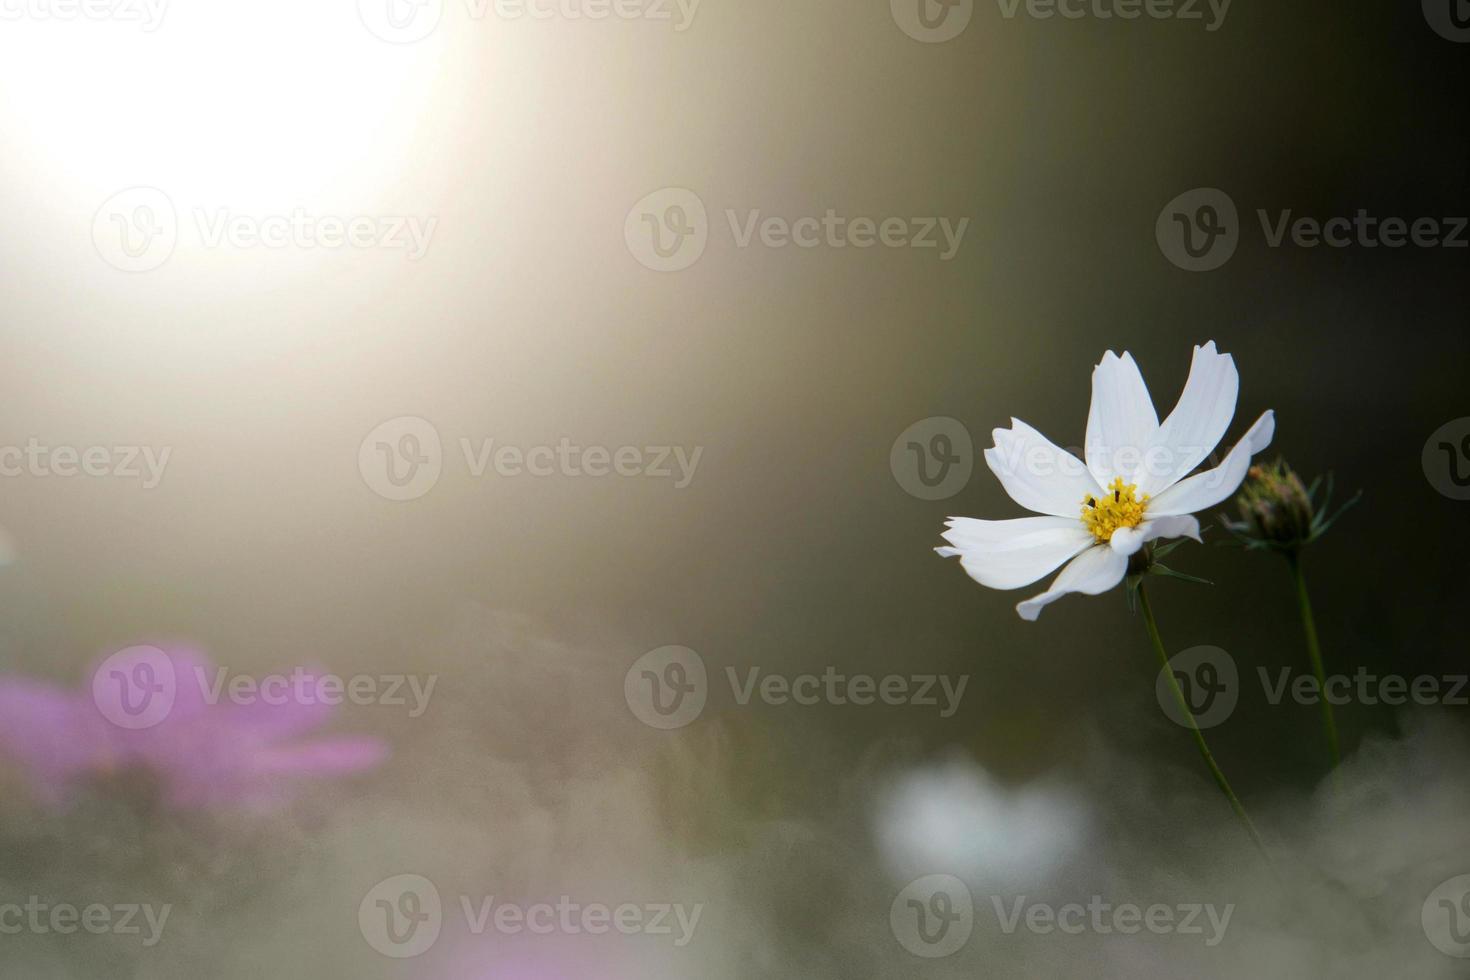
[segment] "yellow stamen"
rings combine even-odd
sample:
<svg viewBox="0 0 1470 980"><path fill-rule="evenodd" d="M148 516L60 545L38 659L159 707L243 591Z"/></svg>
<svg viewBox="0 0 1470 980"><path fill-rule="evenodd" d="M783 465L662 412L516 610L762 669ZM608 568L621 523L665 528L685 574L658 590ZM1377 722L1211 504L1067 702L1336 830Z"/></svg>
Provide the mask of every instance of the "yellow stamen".
<svg viewBox="0 0 1470 980"><path fill-rule="evenodd" d="M1099 497L1087 496L1083 501L1081 515L1083 523L1099 543L1106 543L1110 541L1115 531L1124 527L1138 527L1142 522L1149 497L1146 493L1139 498L1135 484L1124 484L1121 477L1115 478L1108 488L1109 493Z"/></svg>

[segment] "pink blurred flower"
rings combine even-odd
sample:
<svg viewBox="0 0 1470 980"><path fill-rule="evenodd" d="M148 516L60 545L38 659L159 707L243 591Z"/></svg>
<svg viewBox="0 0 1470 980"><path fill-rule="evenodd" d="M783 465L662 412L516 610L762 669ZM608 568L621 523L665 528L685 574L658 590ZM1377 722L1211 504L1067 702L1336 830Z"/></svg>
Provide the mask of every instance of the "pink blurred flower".
<svg viewBox="0 0 1470 980"><path fill-rule="evenodd" d="M156 781L163 802L176 808L201 808L225 805L268 806L285 802L302 780L348 774L374 768L388 755L385 743L369 736L306 737L326 723L334 708L315 695L319 679L309 673L301 690L277 704L259 699L232 701L227 693L213 696L214 670L205 658L191 650L136 647L113 655L92 669L87 686L79 692L19 677L0 678L0 752L19 765L39 802L52 806L64 806L89 779L140 770Z"/></svg>

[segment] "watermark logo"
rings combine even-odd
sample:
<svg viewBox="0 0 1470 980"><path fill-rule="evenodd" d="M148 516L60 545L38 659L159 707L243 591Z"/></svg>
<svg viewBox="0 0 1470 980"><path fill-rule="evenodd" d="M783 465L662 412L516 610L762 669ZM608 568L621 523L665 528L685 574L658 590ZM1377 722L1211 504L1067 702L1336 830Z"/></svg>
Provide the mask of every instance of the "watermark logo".
<svg viewBox="0 0 1470 980"><path fill-rule="evenodd" d="M891 13L896 24L907 35L917 41L928 43L942 43L953 39L963 33L971 21L974 9L974 0L890 0Z"/></svg>
<svg viewBox="0 0 1470 980"><path fill-rule="evenodd" d="M444 11L444 0L358 0L359 17L366 28L379 39L395 44L411 44L425 39L436 30L442 19Z"/></svg>
<svg viewBox="0 0 1470 980"><path fill-rule="evenodd" d="M968 485L974 466L974 450L971 435L962 422L950 417L931 417L916 422L903 431L892 444L889 460L891 473L900 487L912 496L925 500L941 500L954 496Z"/></svg>
<svg viewBox="0 0 1470 980"><path fill-rule="evenodd" d="M672 730L688 726L702 714L708 698L708 680L705 665L698 653L686 647L671 645L653 650L639 658L626 673L624 685L625 699L634 716L650 727L663 730Z"/></svg>
<svg viewBox="0 0 1470 980"><path fill-rule="evenodd" d="M1162 710L1170 720L1183 727L1191 727L1189 717L1179 703L1180 694L1200 729L1207 729L1223 723L1232 715L1238 702L1241 687L1236 663L1227 651L1215 646L1196 646L1176 654L1158 674L1156 680L1156 697Z"/></svg>
<svg viewBox="0 0 1470 980"><path fill-rule="evenodd" d="M120 728L138 730L150 728L162 722L172 711L178 692L178 679L171 660L161 649L150 646L135 646L113 653L99 666L92 680L93 701L102 715Z"/></svg>
<svg viewBox="0 0 1470 980"><path fill-rule="evenodd" d="M1470 874L1463 874L1444 881L1427 896L1421 908L1421 923L1426 936L1436 949L1448 956L1459 958L1470 958Z"/></svg>
<svg viewBox="0 0 1470 980"><path fill-rule="evenodd" d="M360 903L358 911L358 925L364 938L374 950L387 957L401 959L416 957L429 950L438 939L443 925L443 909L440 893L429 879L417 874L401 874L386 879L369 890Z"/></svg>
<svg viewBox="0 0 1470 980"><path fill-rule="evenodd" d="M1421 456L1422 468L1430 485L1442 495L1455 500L1470 500L1470 417L1462 417L1446 423L1438 428L1425 443Z"/></svg>
<svg viewBox="0 0 1470 980"><path fill-rule="evenodd" d="M973 897L967 885L959 878L946 874L932 874L913 881L897 894L890 907L890 927L899 944L911 954L924 958L943 958L958 952L968 943L974 926Z"/></svg>
<svg viewBox="0 0 1470 980"><path fill-rule="evenodd" d="M1232 199L1223 191L1213 188L1197 188L1179 195L1164 206L1156 222L1156 239L1163 255L1179 268L1194 272L1210 271L1221 267L1233 256L1240 238L1240 226L1237 209Z"/></svg>
<svg viewBox="0 0 1470 980"><path fill-rule="evenodd" d="M432 490L441 475L443 459L442 447L437 429L427 420L414 416L401 416L384 422L371 431L359 446L358 461L360 474L367 486L380 496L393 501L406 501L420 498Z"/></svg>
<svg viewBox="0 0 1470 980"><path fill-rule="evenodd" d="M1422 0L1424 15L1431 28L1442 37L1456 43L1470 43L1470 0Z"/></svg>
<svg viewBox="0 0 1470 980"><path fill-rule="evenodd" d="M170 258L177 244L179 231L177 214L170 196L155 187L138 186L121 191L103 203L94 216L92 235L98 254L110 265L124 272L146 272L158 268Z"/></svg>
<svg viewBox="0 0 1470 980"><path fill-rule="evenodd" d="M625 220L624 234L627 247L636 260L649 269L661 272L676 272L689 268L703 255L709 238L709 224L707 212L701 198L689 189L670 187L654 191L638 201L629 212Z"/></svg>

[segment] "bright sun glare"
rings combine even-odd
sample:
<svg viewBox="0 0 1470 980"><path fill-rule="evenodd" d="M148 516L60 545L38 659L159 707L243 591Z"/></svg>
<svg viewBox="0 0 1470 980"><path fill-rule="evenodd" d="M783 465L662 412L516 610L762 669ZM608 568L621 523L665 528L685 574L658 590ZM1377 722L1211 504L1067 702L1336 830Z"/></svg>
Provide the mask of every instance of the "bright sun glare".
<svg viewBox="0 0 1470 980"><path fill-rule="evenodd" d="M417 118L429 100L444 39L433 36L413 45L388 45L372 35L360 21L355 4L286 0L253 0L249 3L133 1L144 22L47 15L51 0L0 0L0 122L7 133L24 134L23 143L6 145L7 165L46 175L57 190L102 198L124 187L141 184L164 188L181 203L210 202L242 207L286 209L308 202L347 201L377 192L411 146ZM150 30L149 10L162 16Z"/></svg>

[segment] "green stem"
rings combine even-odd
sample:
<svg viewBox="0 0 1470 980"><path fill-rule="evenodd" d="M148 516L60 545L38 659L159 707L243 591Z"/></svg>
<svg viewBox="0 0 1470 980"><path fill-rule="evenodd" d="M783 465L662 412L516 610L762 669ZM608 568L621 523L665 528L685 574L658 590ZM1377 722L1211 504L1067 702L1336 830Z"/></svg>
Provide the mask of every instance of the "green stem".
<svg viewBox="0 0 1470 980"><path fill-rule="evenodd" d="M1341 762L1339 738L1332 706L1326 695L1326 677L1317 630L1299 556L1291 553L1288 557L1294 579L1299 607L1304 630L1309 658L1316 678L1322 711L1322 724L1332 758L1334 786L1338 781L1337 768Z"/></svg>
<svg viewBox="0 0 1470 980"><path fill-rule="evenodd" d="M1137 595L1149 634L1182 715L1187 720L1200 753L1217 784L1258 849L1269 865L1270 859L1264 842L1210 751L1204 736L1169 664L1169 658L1162 640L1144 585L1140 581L1137 588Z"/></svg>

